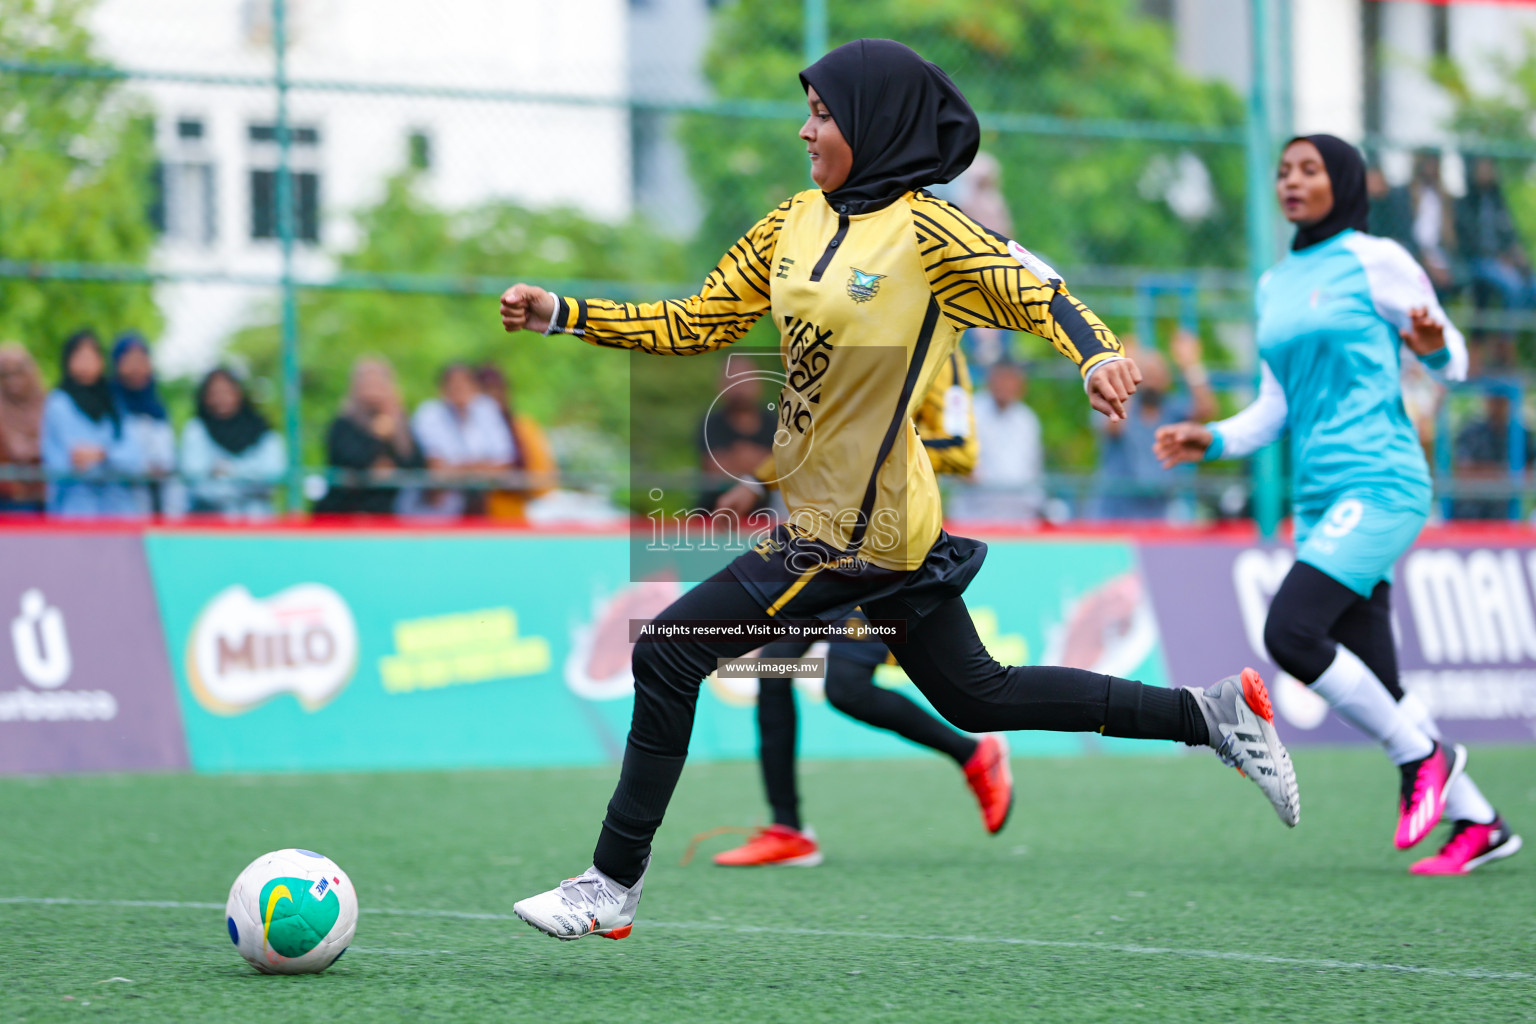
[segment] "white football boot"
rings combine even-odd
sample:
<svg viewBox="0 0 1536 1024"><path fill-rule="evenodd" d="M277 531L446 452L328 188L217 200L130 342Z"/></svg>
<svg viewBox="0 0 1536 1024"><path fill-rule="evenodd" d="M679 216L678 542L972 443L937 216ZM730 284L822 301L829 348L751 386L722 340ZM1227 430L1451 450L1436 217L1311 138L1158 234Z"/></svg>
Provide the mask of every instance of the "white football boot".
<svg viewBox="0 0 1536 1024"><path fill-rule="evenodd" d="M565 879L557 888L517 902L513 908L516 915L530 925L557 939L570 940L595 935L617 940L630 934L643 887L644 875L631 887L626 888L604 874L594 866L576 878Z"/></svg>
<svg viewBox="0 0 1536 1024"><path fill-rule="evenodd" d="M1207 689L1190 688L1206 719L1210 743L1221 760L1257 784L1270 801L1281 821L1294 828L1299 820L1299 790L1292 762L1274 727L1272 705L1260 674L1246 667L1240 676L1229 677Z"/></svg>

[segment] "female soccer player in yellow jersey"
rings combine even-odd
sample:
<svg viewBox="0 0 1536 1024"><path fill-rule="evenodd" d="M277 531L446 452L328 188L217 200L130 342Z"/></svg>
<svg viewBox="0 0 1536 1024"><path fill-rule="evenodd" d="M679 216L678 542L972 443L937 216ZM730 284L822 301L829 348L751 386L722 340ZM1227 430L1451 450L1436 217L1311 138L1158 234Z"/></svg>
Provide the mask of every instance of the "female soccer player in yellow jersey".
<svg viewBox="0 0 1536 1024"><path fill-rule="evenodd" d="M954 730L907 697L875 684L876 668L888 662L889 647L877 639L832 642L828 647L823 691L828 704L849 717L951 757L963 772L989 834L997 834L1005 824L1012 806L1013 786L1006 739L998 733L977 738ZM758 686L757 717L760 763L765 793L772 813L772 825L754 830L745 844L716 855L713 862L720 866L817 865L823 858L815 835L801 823L797 765L798 717L790 678L761 678ZM979 452L971 403L969 368L959 345L941 367L913 420L917 433L936 474L965 474L974 470ZM716 506L742 516L755 507L762 489L743 481L722 496ZM803 657L812 642L786 638L763 647L758 658L791 659ZM759 481L777 481L778 473L772 454L754 472Z"/></svg>
<svg viewBox="0 0 1536 1024"><path fill-rule="evenodd" d="M839 619L860 605L871 620L900 620L906 633L889 644L894 656L937 711L959 729L1085 731L1207 745L1260 786L1283 821L1294 826L1300 813L1294 771L1275 730L1264 683L1249 669L1208 689L1167 690L1079 669L1001 666L984 650L961 595L982 564L986 545L943 532L934 472L912 425L913 414L964 329L985 326L1039 334L1080 368L1091 406L1119 419L1140 375L1112 332L1069 293L1058 275L1019 244L998 237L923 188L958 176L976 155L980 127L967 101L943 71L898 42L864 39L837 48L800 74L811 112L802 129L816 186L779 204L728 251L694 297L642 304L561 297L522 282L503 293L503 327L575 335L600 346L676 355L704 353L737 341L765 313L780 330L786 381L778 402L780 425L774 451L789 522L657 616L655 626L680 628L703 619L760 626L778 620ZM526 922L560 939L630 934L652 845L684 763L700 684L720 658L738 657L762 645L760 637L681 639L641 639L633 654L636 701L619 781L606 812L591 869L513 907Z"/></svg>

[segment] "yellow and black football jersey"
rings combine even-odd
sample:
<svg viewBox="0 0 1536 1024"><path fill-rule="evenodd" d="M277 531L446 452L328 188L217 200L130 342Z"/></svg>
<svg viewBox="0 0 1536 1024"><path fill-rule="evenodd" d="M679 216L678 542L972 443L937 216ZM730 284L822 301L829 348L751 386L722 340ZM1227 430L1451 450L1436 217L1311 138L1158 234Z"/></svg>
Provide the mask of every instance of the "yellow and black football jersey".
<svg viewBox="0 0 1536 1024"><path fill-rule="evenodd" d="M755 225L721 260L696 296L638 305L598 299L560 299L550 332L575 334L596 345L681 355L705 353L737 341L766 313L780 331L785 383L780 395L774 456L791 524L801 533L885 569L910 570L920 566L940 532L942 518L933 464L912 423L938 376L950 366L957 339L966 328L986 326L1038 334L1078 365L1082 373L1124 352L1118 339L1068 291L1052 270L1022 247L986 230L954 206L918 190L877 211L854 215L835 211L820 190L811 189L789 199Z"/></svg>
<svg viewBox="0 0 1536 1024"><path fill-rule="evenodd" d="M979 454L968 362L957 344L929 389L913 421L918 435L936 474L967 475L975 468ZM775 457L771 453L754 471L755 478L767 487L777 487L778 475Z"/></svg>

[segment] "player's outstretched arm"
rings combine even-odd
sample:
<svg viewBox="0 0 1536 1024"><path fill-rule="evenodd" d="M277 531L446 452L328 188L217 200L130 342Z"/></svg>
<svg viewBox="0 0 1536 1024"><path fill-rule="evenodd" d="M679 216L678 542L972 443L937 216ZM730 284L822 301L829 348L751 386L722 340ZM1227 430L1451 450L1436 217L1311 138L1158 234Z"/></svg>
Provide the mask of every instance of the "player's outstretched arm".
<svg viewBox="0 0 1536 1024"><path fill-rule="evenodd" d="M982 227L948 202L920 194L911 201L918 246L934 296L947 316L960 327L989 327L1031 333L1044 338L1079 367L1092 408L1115 420L1125 418L1124 404L1141 381L1141 372L1125 355L1123 345L1102 321L1069 293L1059 274L1023 247Z"/></svg>
<svg viewBox="0 0 1536 1024"><path fill-rule="evenodd" d="M762 219L724 255L697 294L681 299L635 304L602 299L570 299L527 284L515 285L502 295L501 314L504 328L509 331L525 329L574 335L597 346L639 350L658 354L689 355L710 352L739 340L770 306L769 275L777 238L791 199Z"/></svg>
<svg viewBox="0 0 1536 1024"><path fill-rule="evenodd" d="M1245 409L1226 419L1205 425L1189 422L1169 425L1159 428L1154 437L1153 451L1165 468L1192 461L1244 457L1277 440L1285 430L1288 416L1288 406L1282 386L1266 362L1261 361L1261 379L1259 397Z"/></svg>
<svg viewBox="0 0 1536 1024"><path fill-rule="evenodd" d="M1155 434L1153 451L1165 469L1170 469L1179 464L1203 460L1213 441L1213 434L1207 426L1192 421L1160 426Z"/></svg>

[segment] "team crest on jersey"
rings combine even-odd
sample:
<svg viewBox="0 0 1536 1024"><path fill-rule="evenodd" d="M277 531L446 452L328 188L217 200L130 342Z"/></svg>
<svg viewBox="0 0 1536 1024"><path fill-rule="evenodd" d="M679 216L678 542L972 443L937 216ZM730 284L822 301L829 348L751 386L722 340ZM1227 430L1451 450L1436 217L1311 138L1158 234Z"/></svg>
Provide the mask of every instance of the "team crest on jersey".
<svg viewBox="0 0 1536 1024"><path fill-rule="evenodd" d="M847 286L847 292L854 301L862 304L868 302L879 293L879 282L887 275L870 274L853 268Z"/></svg>

